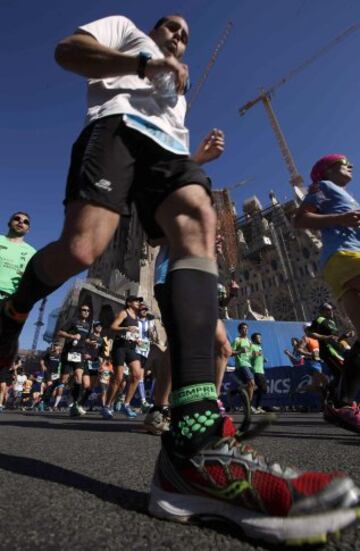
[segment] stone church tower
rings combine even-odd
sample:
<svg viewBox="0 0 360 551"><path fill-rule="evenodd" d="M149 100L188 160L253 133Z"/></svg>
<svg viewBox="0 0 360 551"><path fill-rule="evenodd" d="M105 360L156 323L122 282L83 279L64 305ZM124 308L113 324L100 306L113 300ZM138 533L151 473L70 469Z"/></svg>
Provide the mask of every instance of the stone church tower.
<svg viewBox="0 0 360 551"><path fill-rule="evenodd" d="M264 209L256 195L246 199L243 204L243 215L237 216L231 203L227 190L214 191L217 205L222 200L222 207L219 213L219 231L224 231L224 242L228 241L230 231L230 251L224 247L222 263L231 269L239 286L238 296L231 302L231 316L239 319L248 318L248 310L276 320L292 321L311 320L318 312L319 306L324 302L335 302L320 273L319 261L321 242L316 232L294 229L292 219L298 204L295 199L280 204L273 191L269 193L270 205ZM339 324L348 327L349 323L341 309L337 308L336 312ZM234 263L234 240L236 244L237 257Z"/></svg>

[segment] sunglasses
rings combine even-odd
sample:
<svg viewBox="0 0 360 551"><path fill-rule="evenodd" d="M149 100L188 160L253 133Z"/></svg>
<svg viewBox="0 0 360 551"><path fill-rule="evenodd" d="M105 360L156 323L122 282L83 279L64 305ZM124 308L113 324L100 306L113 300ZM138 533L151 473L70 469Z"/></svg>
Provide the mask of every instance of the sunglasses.
<svg viewBox="0 0 360 551"><path fill-rule="evenodd" d="M80 310L84 312L89 312L91 311L87 308L81 308Z"/></svg>
<svg viewBox="0 0 360 551"><path fill-rule="evenodd" d="M351 162L348 159L344 158L333 162L330 166L340 165L342 166L351 167L353 166Z"/></svg>
<svg viewBox="0 0 360 551"><path fill-rule="evenodd" d="M21 222L25 225L29 226L30 224L30 223L29 219L25 218L23 219L19 216L15 216L14 218L13 216L12 222L16 221L17 222Z"/></svg>

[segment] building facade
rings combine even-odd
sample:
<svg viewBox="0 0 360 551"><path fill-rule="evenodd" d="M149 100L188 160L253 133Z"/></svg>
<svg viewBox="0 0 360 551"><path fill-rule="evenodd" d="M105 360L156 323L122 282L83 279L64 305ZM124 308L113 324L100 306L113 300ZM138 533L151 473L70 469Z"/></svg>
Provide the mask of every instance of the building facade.
<svg viewBox="0 0 360 551"><path fill-rule="evenodd" d="M324 302L335 302L328 287L321 276L319 265L321 242L316 232L294 229L292 221L297 205L296 199L280 204L274 193L269 192L270 205L264 209L256 195L246 199L243 204L243 215L237 216L232 205L225 209L224 205L229 204L229 197L224 201L222 210L219 214L220 231L225 231L225 239L230 230L236 234L232 236L230 254L224 246L222 263L226 266L231 266L232 272L239 286L238 296L231 302L231 317L246 319L249 312L256 312L266 318L287 321L311 320L317 315L320 305ZM341 326L349 327L349 321L339 306L336 311L337 320ZM233 243L235 239L237 250L237 259L234 267ZM225 189L214 192L219 195L228 194Z"/></svg>

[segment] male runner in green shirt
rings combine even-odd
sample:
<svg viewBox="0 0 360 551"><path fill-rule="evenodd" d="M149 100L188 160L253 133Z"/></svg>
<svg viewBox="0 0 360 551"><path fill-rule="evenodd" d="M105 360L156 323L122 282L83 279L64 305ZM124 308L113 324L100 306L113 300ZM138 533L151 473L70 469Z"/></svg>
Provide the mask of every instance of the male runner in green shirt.
<svg viewBox="0 0 360 551"><path fill-rule="evenodd" d="M259 413L266 413L260 406L262 396L267 393L267 386L265 376L264 363L265 365L266 360L264 357L262 346L262 335L257 332L251 335L251 368L254 375L254 379L256 386L255 396L254 401L254 406L252 406L252 413L258 414Z"/></svg>
<svg viewBox="0 0 360 551"><path fill-rule="evenodd" d="M27 213L19 211L14 213L10 218L8 224L9 229L7 235L0 235L0 300L8 296L16 291L22 275L28 262L36 251L33 247L24 242L24 236L28 233L30 226L30 219ZM11 383L12 373L6 370L0 370L0 410L2 412L7 385Z"/></svg>
<svg viewBox="0 0 360 551"><path fill-rule="evenodd" d="M251 342L248 336L248 325L243 322L239 324L238 329L239 336L235 338L232 344L233 354L235 357L236 374L239 378L246 386L246 387L250 402L252 400L255 387L254 376L251 369L253 364L251 363L252 357Z"/></svg>
<svg viewBox="0 0 360 551"><path fill-rule="evenodd" d="M30 259L36 252L34 248L24 241L24 239L30 228L30 218L27 213L20 211L14 213L10 218L8 224L9 229L7 235L0 235L0 299L12 294L16 291L21 278Z"/></svg>

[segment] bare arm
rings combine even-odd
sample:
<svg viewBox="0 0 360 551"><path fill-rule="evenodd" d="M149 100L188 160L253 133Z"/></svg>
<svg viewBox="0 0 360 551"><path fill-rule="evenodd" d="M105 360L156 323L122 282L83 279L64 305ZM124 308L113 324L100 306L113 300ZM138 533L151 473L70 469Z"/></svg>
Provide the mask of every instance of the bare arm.
<svg viewBox="0 0 360 551"><path fill-rule="evenodd" d="M326 228L335 226L354 227L360 227L360 210L350 211L345 213L333 214L321 214L317 213L316 208L312 205L306 204L302 204L297 211L294 220L294 227L302 229L309 229L320 230Z"/></svg>
<svg viewBox="0 0 360 551"><path fill-rule="evenodd" d="M69 36L60 41L56 47L55 52L55 58L58 64L66 70L70 71L87 78L101 79L127 75L137 75L139 61L137 56L131 56L122 53L115 49L102 45L91 34L81 31ZM175 73L177 81L177 89L178 93L183 93L188 76L188 70L187 66L181 63L174 57L171 56L159 59L151 59L147 62L145 74L150 80L160 72L165 71L171 71Z"/></svg>
<svg viewBox="0 0 360 551"><path fill-rule="evenodd" d="M65 38L56 46L55 53L55 58L58 64L63 68L88 78L105 78L129 74L136 74L138 65L138 61L137 57L123 54L114 49L109 48L101 44L90 34L83 32L79 32Z"/></svg>
<svg viewBox="0 0 360 551"><path fill-rule="evenodd" d="M308 334L309 337L317 339L319 341L331 341L336 342L340 339L335 335L323 335L315 332L309 331Z"/></svg>
<svg viewBox="0 0 360 551"><path fill-rule="evenodd" d="M112 324L111 327L112 330L118 332L125 332L129 330L129 327L120 327L121 324L127 316L126 310L124 310L120 312L115 319Z"/></svg>
<svg viewBox="0 0 360 551"><path fill-rule="evenodd" d="M47 368L45 363L43 359L41 358L39 363L40 363L41 370L44 372L47 371Z"/></svg>
<svg viewBox="0 0 360 551"><path fill-rule="evenodd" d="M284 352L289 358L290 359L295 363L297 363L299 360L299 358L297 357L288 350L286 349L285 348Z"/></svg>
<svg viewBox="0 0 360 551"><path fill-rule="evenodd" d="M59 330L56 337L65 338L76 340L78 340L82 337L81 336L80 334L75 334L69 333L63 330Z"/></svg>
<svg viewBox="0 0 360 551"><path fill-rule="evenodd" d="M216 159L221 156L224 150L224 134L221 130L213 129L207 135L200 143L194 154L192 155L192 159L196 162L201 165L205 163Z"/></svg>

